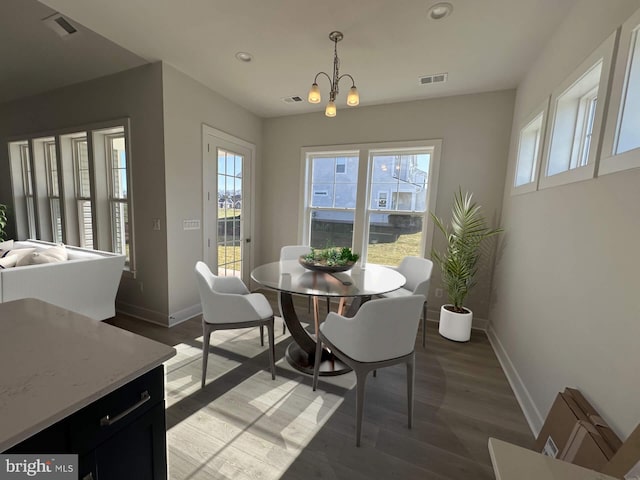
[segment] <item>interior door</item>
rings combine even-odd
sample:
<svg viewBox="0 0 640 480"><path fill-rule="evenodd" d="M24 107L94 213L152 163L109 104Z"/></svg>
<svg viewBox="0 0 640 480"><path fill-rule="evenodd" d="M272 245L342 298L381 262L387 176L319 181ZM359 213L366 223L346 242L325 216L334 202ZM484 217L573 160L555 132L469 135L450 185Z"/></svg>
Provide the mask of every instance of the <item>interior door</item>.
<svg viewBox="0 0 640 480"><path fill-rule="evenodd" d="M251 174L254 148L251 144L205 126L203 138L205 143L204 188L205 193L204 234L205 260L212 270L222 276L237 276L248 284L251 265L251 233L252 229L251 214Z"/></svg>

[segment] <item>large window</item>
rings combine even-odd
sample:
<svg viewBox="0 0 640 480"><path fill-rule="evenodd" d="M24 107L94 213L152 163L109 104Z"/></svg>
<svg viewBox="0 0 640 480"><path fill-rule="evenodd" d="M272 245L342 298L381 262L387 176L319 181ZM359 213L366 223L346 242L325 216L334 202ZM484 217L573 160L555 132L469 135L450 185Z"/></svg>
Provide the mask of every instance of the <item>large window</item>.
<svg viewBox="0 0 640 480"><path fill-rule="evenodd" d="M79 231L80 246L87 248L94 248L94 242L92 212L92 200L87 139L86 135L84 136L72 139L72 150L75 180L75 191L77 212Z"/></svg>
<svg viewBox="0 0 640 480"><path fill-rule="evenodd" d="M18 143L19 155L19 163L22 173L21 177L26 209L26 220L28 233L31 239L37 235L36 231L35 210L34 187L30 151L28 141Z"/></svg>
<svg viewBox="0 0 640 480"><path fill-rule="evenodd" d="M369 189L371 193L367 211L367 228L368 232L367 253L367 261L372 263L397 265L403 257L409 255L420 256L424 254L423 230L427 204L427 192L429 185L429 171L432 154L430 150L415 149L411 150L401 150L395 151L371 151L369 155Z"/></svg>
<svg viewBox="0 0 640 480"><path fill-rule="evenodd" d="M404 256L411 255L422 256L431 249L431 233L428 229L429 210L435 208L435 184L439 159L440 141L426 141L400 144L383 144L356 146L349 149L340 150L329 148L304 149L307 172L305 190L305 206L303 223L302 241L316 248L324 248L330 246L349 246L362 255L364 262L392 265L398 265Z"/></svg>
<svg viewBox="0 0 640 480"><path fill-rule="evenodd" d="M30 136L9 143L17 233L18 238L34 238L120 253L126 256L125 269L134 272L134 260L133 233L131 217L130 160L128 145L128 119L53 132L49 132L47 136Z"/></svg>
<svg viewBox="0 0 640 480"><path fill-rule="evenodd" d="M51 223L52 240L57 243L63 242L63 234L61 210L60 191L56 150L56 145L54 140L48 140L43 143L45 156L45 163L47 178L47 193Z"/></svg>
<svg viewBox="0 0 640 480"><path fill-rule="evenodd" d="M127 173L127 157L126 153L124 132L120 133L110 134L106 136L106 142L108 166L110 172L109 179L109 193L111 220L111 228L113 251L122 254L126 256L126 265L130 263L131 254L129 230L129 203Z"/></svg>
<svg viewBox="0 0 640 480"><path fill-rule="evenodd" d="M322 153L314 154L309 157L309 164L311 181L309 205L309 245L318 248L324 248L330 246L336 246L351 247L353 243L353 230L358 174L358 159L357 152L343 152L339 153Z"/></svg>

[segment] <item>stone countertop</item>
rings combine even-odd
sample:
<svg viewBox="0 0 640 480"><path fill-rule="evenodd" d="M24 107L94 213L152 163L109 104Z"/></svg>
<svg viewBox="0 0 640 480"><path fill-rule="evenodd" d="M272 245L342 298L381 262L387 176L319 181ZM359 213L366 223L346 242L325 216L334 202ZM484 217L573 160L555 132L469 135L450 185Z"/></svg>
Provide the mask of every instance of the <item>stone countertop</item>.
<svg viewBox="0 0 640 480"><path fill-rule="evenodd" d="M490 454L495 474L497 480L616 480L615 478L592 470L547 456L494 438L490 438L488 444Z"/></svg>
<svg viewBox="0 0 640 480"><path fill-rule="evenodd" d="M6 450L147 372L176 354L173 348L65 309L34 299L24 299L0 304L0 453Z"/></svg>

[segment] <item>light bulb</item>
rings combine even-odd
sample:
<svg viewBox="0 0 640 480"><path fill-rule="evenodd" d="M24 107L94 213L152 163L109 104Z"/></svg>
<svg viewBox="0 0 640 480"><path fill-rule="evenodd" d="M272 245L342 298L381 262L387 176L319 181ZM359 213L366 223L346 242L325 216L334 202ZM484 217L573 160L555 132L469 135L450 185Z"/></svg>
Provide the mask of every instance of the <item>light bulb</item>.
<svg viewBox="0 0 640 480"><path fill-rule="evenodd" d="M327 105L325 111L325 115L328 117L335 117L336 115L336 108L335 104L333 100L330 100Z"/></svg>
<svg viewBox="0 0 640 480"><path fill-rule="evenodd" d="M309 91L308 96L308 102L312 104L316 104L321 102L321 95L317 83L313 83Z"/></svg>
<svg viewBox="0 0 640 480"><path fill-rule="evenodd" d="M350 106L355 106L359 105L359 95L357 89L355 85L351 87L347 96L347 105Z"/></svg>

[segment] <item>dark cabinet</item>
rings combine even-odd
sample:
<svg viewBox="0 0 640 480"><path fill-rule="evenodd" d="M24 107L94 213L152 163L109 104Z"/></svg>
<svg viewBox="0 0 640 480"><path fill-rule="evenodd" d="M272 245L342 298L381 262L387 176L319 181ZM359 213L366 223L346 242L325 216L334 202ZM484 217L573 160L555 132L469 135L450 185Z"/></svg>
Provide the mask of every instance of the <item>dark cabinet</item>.
<svg viewBox="0 0 640 480"><path fill-rule="evenodd" d="M159 366L54 425L9 450L7 453L73 453L79 455L79 480L166 480L166 428L164 404L164 380L163 367Z"/></svg>
<svg viewBox="0 0 640 480"><path fill-rule="evenodd" d="M92 451L80 457L79 462L80 479L111 480L139 479L146 480L166 479L166 457L164 405L157 405L149 411L100 444Z"/></svg>

